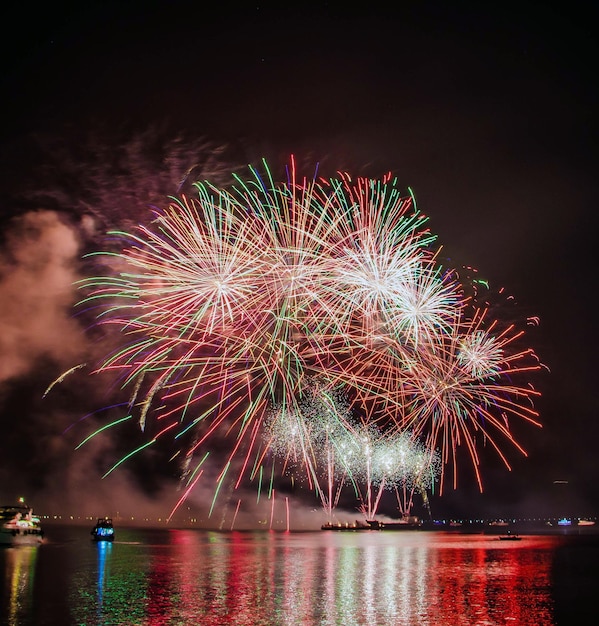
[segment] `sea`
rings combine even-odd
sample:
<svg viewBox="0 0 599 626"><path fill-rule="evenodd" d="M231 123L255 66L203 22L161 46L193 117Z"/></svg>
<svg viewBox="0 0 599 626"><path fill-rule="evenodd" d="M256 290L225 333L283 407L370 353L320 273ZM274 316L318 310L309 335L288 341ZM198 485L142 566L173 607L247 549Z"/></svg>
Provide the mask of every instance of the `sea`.
<svg viewBox="0 0 599 626"><path fill-rule="evenodd" d="M0 623L12 626L170 625L405 626L534 626L599 624L599 533L562 532L520 535L520 541L501 541L496 533L482 532L422 531L418 530L337 532L316 530L304 532L246 531L217 532L193 529L116 528L115 542L93 542L88 527L50 526L40 547L0 547L0 572L3 576L0 597Z"/></svg>

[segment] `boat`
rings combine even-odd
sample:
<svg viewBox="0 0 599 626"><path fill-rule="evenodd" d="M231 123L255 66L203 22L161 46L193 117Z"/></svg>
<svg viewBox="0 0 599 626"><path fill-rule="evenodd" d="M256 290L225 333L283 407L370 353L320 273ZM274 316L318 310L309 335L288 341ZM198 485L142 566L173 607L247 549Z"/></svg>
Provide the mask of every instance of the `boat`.
<svg viewBox="0 0 599 626"><path fill-rule="evenodd" d="M508 530L507 534L499 536L499 540L506 541L517 541L521 540L521 537L517 534L513 534L509 531Z"/></svg>
<svg viewBox="0 0 599 626"><path fill-rule="evenodd" d="M395 521L366 520L372 530L415 530L422 527L422 522L417 517L411 516L407 516Z"/></svg>
<svg viewBox="0 0 599 626"><path fill-rule="evenodd" d="M371 526L367 523L357 520L353 523L336 523L328 522L322 525L320 530L343 531L352 531L367 530L371 530Z"/></svg>
<svg viewBox="0 0 599 626"><path fill-rule="evenodd" d="M111 518L105 517L101 517L103 518L98 518L96 524L91 531L92 536L94 541L113 541L115 534L113 523Z"/></svg>
<svg viewBox="0 0 599 626"><path fill-rule="evenodd" d="M392 521L387 521L371 520L361 521L357 520L353 523L337 523L327 522L321 526L321 530L344 531L373 530L380 531L389 530L414 530L422 527L422 523L417 517L411 516L407 516L398 520Z"/></svg>
<svg viewBox="0 0 599 626"><path fill-rule="evenodd" d="M42 543L44 534L39 517L35 516L32 508L24 504L10 505L0 506L0 545L6 545L10 546L19 545L38 545Z"/></svg>

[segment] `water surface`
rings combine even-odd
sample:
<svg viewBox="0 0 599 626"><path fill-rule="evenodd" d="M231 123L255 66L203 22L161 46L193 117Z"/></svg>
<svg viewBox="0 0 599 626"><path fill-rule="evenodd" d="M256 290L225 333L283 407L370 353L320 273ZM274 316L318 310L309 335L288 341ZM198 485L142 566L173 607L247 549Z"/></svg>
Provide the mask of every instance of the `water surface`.
<svg viewBox="0 0 599 626"><path fill-rule="evenodd" d="M14 625L225 625L320 625L476 626L491 625L536 626L582 624L599 623L596 602L599 549L599 536L525 535L521 541L505 542L492 535L413 531L387 532L214 532L194 530L118 528L115 543L91 542L89 528L49 527L43 546L0 548L0 571L5 575L0 598L0 623Z"/></svg>

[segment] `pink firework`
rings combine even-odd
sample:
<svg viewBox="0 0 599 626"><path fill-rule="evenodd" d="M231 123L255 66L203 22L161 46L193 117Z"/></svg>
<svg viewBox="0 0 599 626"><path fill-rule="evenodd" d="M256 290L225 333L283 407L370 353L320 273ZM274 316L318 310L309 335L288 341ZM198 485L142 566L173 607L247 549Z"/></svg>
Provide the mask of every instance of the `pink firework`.
<svg viewBox="0 0 599 626"><path fill-rule="evenodd" d="M392 437L409 429L427 443L431 464L438 447L444 464L455 467L456 448L465 443L481 486L476 436L481 433L508 463L494 435L500 434L522 451L508 427L512 416L537 424L537 415L528 405L537 392L513 381L539 368L532 351L512 349L522 337L511 328L499 333L497 324L478 311L466 322L471 303L455 271L443 267L425 216L414 206L412 196L401 194L392 178L352 180L347 173L331 179L298 178L292 161L286 182L275 183L267 166L226 189L207 183L197 184L198 198L180 197L155 214L155 219L132 234L112 233L122 244L120 253L106 257L118 270L82 282L89 295L83 303L100 307L99 322L116 328L125 340L101 365L98 371L114 371L130 393L130 403L143 430L152 416L154 437L140 451L168 433L185 444L186 466L216 440L229 442L217 488L234 467L236 486L269 456L269 447L288 441L287 459L297 455L316 484L320 476L313 450L317 424L298 418L317 381L324 395L339 388L349 400L354 417L365 429L375 426L383 437ZM330 510L337 498L332 487L335 460L330 447L327 489L318 487ZM276 410L278 435L263 436ZM279 435L289 426L287 439Z"/></svg>

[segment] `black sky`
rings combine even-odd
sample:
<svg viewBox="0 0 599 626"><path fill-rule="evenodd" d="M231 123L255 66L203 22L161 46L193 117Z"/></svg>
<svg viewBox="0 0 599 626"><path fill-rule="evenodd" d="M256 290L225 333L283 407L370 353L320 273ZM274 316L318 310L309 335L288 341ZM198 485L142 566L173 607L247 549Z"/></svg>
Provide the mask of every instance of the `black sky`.
<svg viewBox="0 0 599 626"><path fill-rule="evenodd" d="M538 381L543 429L521 428L520 440L530 455L525 458L511 452L512 472L493 462L482 473L488 488L481 497L468 484L434 504L441 510L506 514L597 514L599 499L596 302L598 163L597 11L578 1L551 8L539 3L398 3L394 9L381 2L355 7L313 2L290 7L222 2L207 8L199 2L74 2L4 9L0 80L4 112L0 129L0 207L3 231L1 331L4 368L0 383L1 456L0 477L10 477L17 457L27 457L38 472L48 466L62 477L74 454L57 433L82 415L74 408L79 392L62 388L48 406L37 399L55 375L85 353L83 334L66 312L74 296L52 294L25 302L9 316L8 284L32 257L17 255L29 243L38 249L40 225L16 228L14 218L47 207L72 222L86 204L109 221L137 220L145 200L138 187L150 188L160 175L147 169L100 168L98 154L130 144L140 133L154 137L154 150L168 153L176 136L187 146L200 139L225 148L223 160L232 167L267 157L275 170L293 153L303 163L375 176L391 170L414 194L452 261L473 266L494 285L515 295L523 316L540 316L540 327L531 331L530 342L551 372ZM13 340L15 318L35 328L28 337L47 332L62 342ZM48 216L42 231L56 234L47 246L67 250L70 234ZM130 193L137 209L127 216L127 202L113 200L135 176L138 188ZM43 493L53 478L19 479L20 489ZM76 256L65 251L65 265L77 279ZM173 192L166 181L152 189L152 198ZM0 496L7 499L16 495L3 487Z"/></svg>

